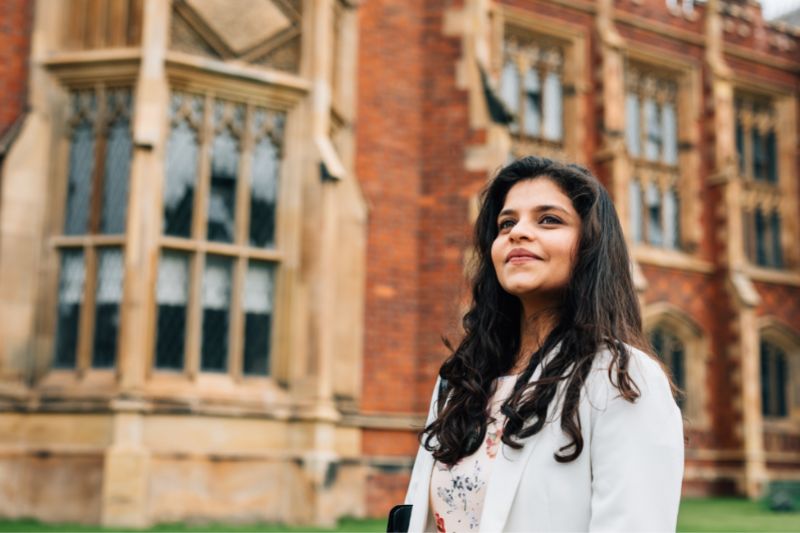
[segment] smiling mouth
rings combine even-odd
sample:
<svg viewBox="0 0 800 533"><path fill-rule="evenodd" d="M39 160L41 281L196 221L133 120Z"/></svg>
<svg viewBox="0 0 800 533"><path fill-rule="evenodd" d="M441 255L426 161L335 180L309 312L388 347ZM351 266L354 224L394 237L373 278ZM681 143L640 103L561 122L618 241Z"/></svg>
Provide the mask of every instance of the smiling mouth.
<svg viewBox="0 0 800 533"><path fill-rule="evenodd" d="M515 256L510 258L509 258L507 262L513 264L522 264L535 261L542 260L537 257L531 256Z"/></svg>

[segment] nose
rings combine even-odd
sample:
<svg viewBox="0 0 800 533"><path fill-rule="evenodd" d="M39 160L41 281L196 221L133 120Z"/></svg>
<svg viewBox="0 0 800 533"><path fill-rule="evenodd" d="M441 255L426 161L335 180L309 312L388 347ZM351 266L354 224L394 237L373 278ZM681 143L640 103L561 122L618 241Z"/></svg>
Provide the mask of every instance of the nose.
<svg viewBox="0 0 800 533"><path fill-rule="evenodd" d="M534 231L532 225L527 222L523 220L521 220L514 224L509 233L509 238L511 241L530 240L533 238Z"/></svg>

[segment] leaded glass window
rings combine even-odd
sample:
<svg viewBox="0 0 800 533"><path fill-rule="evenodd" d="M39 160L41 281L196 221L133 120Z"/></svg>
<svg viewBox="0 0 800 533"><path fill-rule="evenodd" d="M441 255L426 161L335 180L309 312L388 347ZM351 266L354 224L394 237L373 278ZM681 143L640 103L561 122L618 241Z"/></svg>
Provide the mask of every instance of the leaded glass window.
<svg viewBox="0 0 800 533"><path fill-rule="evenodd" d="M273 318L274 283L279 257L276 250L281 167L286 112L242 101L229 100L210 94L201 95L174 91L171 103L171 131L167 149L163 231L166 238L160 261L157 300L155 368L161 370L198 371L250 376L268 376Z"/></svg>
<svg viewBox="0 0 800 533"><path fill-rule="evenodd" d="M182 370L184 365L184 354L187 326L187 315L189 300L189 273L190 257L188 253L166 250L162 253L159 264L156 293L157 311L155 366L160 369Z"/></svg>
<svg viewBox="0 0 800 533"><path fill-rule="evenodd" d="M681 245L680 230L681 211L678 191L680 178L678 141L677 92L678 83L674 77L656 72L643 65L629 64L626 74L626 90L625 109L626 117L625 142L634 172L630 189L630 220L633 242L671 249L679 249Z"/></svg>
<svg viewBox="0 0 800 533"><path fill-rule="evenodd" d="M231 298L231 258L216 256L207 256L204 273L202 297L202 340L201 369L205 371L215 371L222 372L227 370L229 326L229 321Z"/></svg>
<svg viewBox="0 0 800 533"><path fill-rule="evenodd" d="M109 248L98 249L98 263L95 306L94 339L92 366L99 368L106 368L114 366L120 322L120 306L122 298L124 268L121 248Z"/></svg>
<svg viewBox="0 0 800 533"><path fill-rule="evenodd" d="M60 275L58 298L58 311L55 347L54 366L60 368L70 368L75 366L77 357L77 348L81 309L83 302L83 298L85 275L85 265L83 251L79 249L70 249L64 251L61 256Z"/></svg>
<svg viewBox="0 0 800 533"><path fill-rule="evenodd" d="M780 347L763 339L760 344L761 397L762 401L762 414L766 417L786 417L788 413L789 370L786 354Z"/></svg>
<svg viewBox="0 0 800 533"><path fill-rule="evenodd" d="M253 261L248 266L244 291L242 296L245 316L244 351L243 361L245 374L258 375L264 375L268 373L270 358L270 347L274 299L274 264Z"/></svg>
<svg viewBox="0 0 800 533"><path fill-rule="evenodd" d="M124 274L124 246L132 149L131 125L133 94L131 88L98 85L93 88L76 90L70 93L69 140L69 160L67 166L63 235L56 241L61 258L54 360L54 366L61 368L110 368L115 366L118 348L120 306L122 301Z"/></svg>
<svg viewBox="0 0 800 533"><path fill-rule="evenodd" d="M509 26L505 29L500 76L500 98L514 118L509 127L514 136L512 150L517 155L535 153L558 156L563 147L564 133L564 97L563 78L564 44L515 26Z"/></svg>
<svg viewBox="0 0 800 533"><path fill-rule="evenodd" d="M685 373L686 363L685 359L686 353L684 343L673 333L667 328L663 326L657 326L650 333L650 341L654 349L659 356L670 370L675 385L681 390L685 390L686 386L686 377ZM678 404L683 407L683 399L679 399Z"/></svg>
<svg viewBox="0 0 800 533"><path fill-rule="evenodd" d="M742 211L744 248L748 260L755 265L771 268L784 268L784 256L781 240L782 225L781 218L782 193L780 188L779 177L777 141L775 129L776 117L773 103L770 99L746 94L737 94L736 99L736 142L738 169L744 190Z"/></svg>

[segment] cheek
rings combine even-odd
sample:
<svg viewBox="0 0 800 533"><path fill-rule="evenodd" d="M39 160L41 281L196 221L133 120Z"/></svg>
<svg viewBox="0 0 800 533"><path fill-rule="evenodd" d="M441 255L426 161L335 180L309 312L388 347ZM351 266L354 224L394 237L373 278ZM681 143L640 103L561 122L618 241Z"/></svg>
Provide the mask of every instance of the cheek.
<svg viewBox="0 0 800 533"><path fill-rule="evenodd" d="M501 246L498 237L493 243L491 249L491 255L492 263L497 271L499 266L502 262L502 255Z"/></svg>

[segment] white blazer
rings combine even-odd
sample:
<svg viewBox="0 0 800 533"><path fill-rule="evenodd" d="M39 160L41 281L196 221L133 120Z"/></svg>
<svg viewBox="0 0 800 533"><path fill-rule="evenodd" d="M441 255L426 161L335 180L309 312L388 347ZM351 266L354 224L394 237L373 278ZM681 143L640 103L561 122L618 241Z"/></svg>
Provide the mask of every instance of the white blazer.
<svg viewBox="0 0 800 533"><path fill-rule="evenodd" d="M557 463L553 454L569 441L560 428L560 393L551 404L547 422L539 433L521 441L524 445L519 451L502 445L490 474L479 526L481 532L519 531L530 532L580 531L638 532L675 531L680 498L684 460L682 415L671 394L666 376L658 364L646 354L629 346L631 355L629 371L641 394L634 404L626 401L608 379L610 353L605 351L598 353L581 395L579 411L584 448L578 459L568 463ZM413 505L408 531L436 531L429 508L430 481L434 460L432 454L420 446L413 469L405 502ZM427 421L431 422L436 416L437 379ZM537 379L538 371L531 378Z"/></svg>

